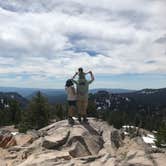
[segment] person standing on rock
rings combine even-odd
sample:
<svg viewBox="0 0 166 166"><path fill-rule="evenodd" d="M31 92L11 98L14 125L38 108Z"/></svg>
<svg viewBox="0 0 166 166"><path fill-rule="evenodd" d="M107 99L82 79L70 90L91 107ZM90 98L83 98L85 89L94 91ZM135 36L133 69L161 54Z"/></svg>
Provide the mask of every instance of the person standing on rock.
<svg viewBox="0 0 166 166"><path fill-rule="evenodd" d="M83 118L83 122L88 122L87 115L88 98L89 87L89 83L90 85L94 80L94 76L92 72L93 71L90 71L86 73L84 73L82 68L79 68L75 75L73 76L72 80L77 86L77 105L79 113L79 115L78 119L80 123L82 119L80 118ZM88 80L85 77L85 75L89 73L91 78L92 79ZM75 80L74 79L77 74L78 76L79 77L77 81Z"/></svg>
<svg viewBox="0 0 166 166"><path fill-rule="evenodd" d="M74 119L72 118L74 115L74 114L76 107L77 96L75 88L73 83L71 79L70 79L66 81L65 89L67 93L67 99L69 108L68 109L68 120L69 124L73 125L74 123Z"/></svg>

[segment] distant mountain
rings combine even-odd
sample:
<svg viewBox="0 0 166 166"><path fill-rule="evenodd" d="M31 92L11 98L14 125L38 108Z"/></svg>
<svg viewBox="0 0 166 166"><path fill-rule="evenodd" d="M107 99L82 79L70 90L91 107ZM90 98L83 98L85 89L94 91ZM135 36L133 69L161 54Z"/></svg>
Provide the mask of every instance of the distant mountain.
<svg viewBox="0 0 166 166"><path fill-rule="evenodd" d="M16 92L23 96L23 97L30 98L30 96L38 91L40 91L48 96L51 96L57 94L56 96L59 95L65 94L65 93L64 89L50 89L34 88L25 88L9 87L0 87L0 92ZM97 88L95 89L90 89L90 93L95 93L102 90L109 91L107 92L117 94L122 93L126 93L135 92L136 90L121 89L117 89L103 88Z"/></svg>
<svg viewBox="0 0 166 166"><path fill-rule="evenodd" d="M49 99L47 100L51 103L64 103L66 100L66 93L64 89L48 89L32 88L25 88L9 87L0 87L0 91L3 92L14 92L18 93L22 96L28 99L28 100L33 98L32 97L36 94L37 91L41 91L43 95L44 95ZM127 93L134 92L134 90L120 89L109 89L103 88L100 88L96 89L92 89L91 88L90 93L95 93L99 91L104 90L110 93L118 94L121 93Z"/></svg>
<svg viewBox="0 0 166 166"><path fill-rule="evenodd" d="M0 101L1 107L4 103L7 107L9 101L14 99L15 100L19 102L17 103L21 104L19 105L23 107L27 105L28 101L28 100L23 97L19 94L15 92L0 92Z"/></svg>
<svg viewBox="0 0 166 166"><path fill-rule="evenodd" d="M145 89L138 91L136 91L131 93L127 93L119 94L122 96L131 98L135 100L135 102L142 104L160 105L166 105L166 88L162 88L160 89Z"/></svg>
<svg viewBox="0 0 166 166"><path fill-rule="evenodd" d="M16 92L20 94L21 96L26 97L33 93L36 89L34 88L24 88L10 87L0 87L0 92Z"/></svg>
<svg viewBox="0 0 166 166"><path fill-rule="evenodd" d="M136 90L122 89L116 89L102 88L98 88L96 89L92 89L91 88L90 93L97 93L99 91L106 91L110 93L115 94L128 93L135 92Z"/></svg>
<svg viewBox="0 0 166 166"><path fill-rule="evenodd" d="M64 103L66 100L66 94L65 90L59 89L60 90L54 89L42 89L39 91L41 91L43 95L47 97L49 102L52 103ZM104 91L108 91L106 92L116 94L123 93L128 93L135 92L134 90L118 89L107 89L101 88L99 89L94 89L90 90L90 93L94 93L93 94L103 90ZM28 95L28 99L30 99L35 95L37 91L33 92L29 97Z"/></svg>
<svg viewBox="0 0 166 166"><path fill-rule="evenodd" d="M46 89L44 90L40 90L43 95L47 98L49 103L53 104L58 103L64 103L66 100L66 94L64 90L49 90L51 89L47 90ZM33 96L35 96L37 92L38 91L34 91L32 94L27 97L28 100L29 98L29 100L33 98Z"/></svg>
<svg viewBox="0 0 166 166"><path fill-rule="evenodd" d="M154 104L161 105L162 105L166 103L165 101L166 97L166 88L156 89L144 89L136 91L137 90L120 89L99 88L95 89L90 89L90 93L96 94L98 91L105 91L112 94L119 95L123 97L128 97L132 99L136 102L142 104L151 104L156 105ZM14 92L18 93L22 96L27 99L31 99L36 93L37 91L41 91L48 99L49 102L52 103L64 103L66 100L66 93L64 89L53 89L27 88L23 88L5 87L0 87L0 92Z"/></svg>
<svg viewBox="0 0 166 166"><path fill-rule="evenodd" d="M18 93L22 96L28 99L30 99L37 91L41 91L42 93L47 95L48 96L52 96L56 94L57 95L65 94L65 91L62 89L50 89L34 88L26 88L10 87L0 87L0 92L14 92Z"/></svg>

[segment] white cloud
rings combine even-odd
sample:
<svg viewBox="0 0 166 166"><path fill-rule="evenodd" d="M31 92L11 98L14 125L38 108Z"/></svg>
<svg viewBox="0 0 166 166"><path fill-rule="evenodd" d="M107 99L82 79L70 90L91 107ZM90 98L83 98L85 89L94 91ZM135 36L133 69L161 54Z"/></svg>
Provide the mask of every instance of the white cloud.
<svg viewBox="0 0 166 166"><path fill-rule="evenodd" d="M38 74L38 78L43 74L47 77L54 77L58 78L71 76L78 67L82 66L87 70L92 70L97 74L116 74L139 73L166 73L166 47L164 42L154 42L166 35L166 25L165 18L166 12L165 7L166 3L161 0L129 0L123 1L103 0L102 3L98 0L74 0L70 1L64 0L26 0L8 0L4 1L0 0L0 51L0 74L14 74L21 75L25 73L29 73L29 75ZM30 79L35 80L34 75ZM147 63L152 61L155 63Z"/></svg>

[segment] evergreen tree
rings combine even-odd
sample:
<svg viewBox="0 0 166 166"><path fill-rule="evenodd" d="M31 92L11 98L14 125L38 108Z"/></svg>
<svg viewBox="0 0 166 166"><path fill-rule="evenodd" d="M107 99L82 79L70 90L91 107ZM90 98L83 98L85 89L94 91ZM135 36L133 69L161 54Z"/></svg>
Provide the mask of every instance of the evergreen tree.
<svg viewBox="0 0 166 166"><path fill-rule="evenodd" d="M25 110L22 115L22 119L21 123L19 127L20 131L25 131L29 129L39 129L45 126L49 123L49 105L46 99L41 93L40 91L38 92L37 93L35 97L34 96L30 103L28 109Z"/></svg>
<svg viewBox="0 0 166 166"><path fill-rule="evenodd" d="M32 129L34 128L33 117L33 112L31 110L25 109L27 110L22 111L21 118L21 122L18 127L19 127L19 132L21 132L25 133L27 130Z"/></svg>
<svg viewBox="0 0 166 166"><path fill-rule="evenodd" d="M16 125L20 122L21 118L21 109L18 102L15 100L9 100L6 105L6 106L0 109L0 125L10 125L14 124Z"/></svg>
<svg viewBox="0 0 166 166"><path fill-rule="evenodd" d="M110 111L109 115L108 116L107 120L109 124L115 126L113 127L120 129L125 123L125 119L124 121L125 114L124 116L125 112L117 111Z"/></svg>
<svg viewBox="0 0 166 166"><path fill-rule="evenodd" d="M36 96L33 98L30 104L29 109L32 110L33 118L32 116L33 122L35 124L33 124L36 129L42 128L43 127L47 125L49 121L49 105L45 97L43 96L42 95L40 91L38 92L37 92Z"/></svg>
<svg viewBox="0 0 166 166"><path fill-rule="evenodd" d="M93 100L89 100L87 110L88 116L94 117L98 117L97 110L96 109L96 105L94 101Z"/></svg>
<svg viewBox="0 0 166 166"><path fill-rule="evenodd" d="M21 118L21 109L18 102L15 100L11 100L9 103L9 110L11 113L11 122L15 124L18 124L20 122Z"/></svg>
<svg viewBox="0 0 166 166"><path fill-rule="evenodd" d="M0 126L3 126L4 124L4 110L2 109L0 109Z"/></svg>
<svg viewBox="0 0 166 166"><path fill-rule="evenodd" d="M62 104L56 104L55 108L56 112L57 120L61 120L65 119L67 115L66 116L66 112L65 109L64 109Z"/></svg>
<svg viewBox="0 0 166 166"><path fill-rule="evenodd" d="M157 138L156 143L156 145L159 147L163 146L162 145L162 144L166 144L166 123L163 123L160 127L156 135L156 140Z"/></svg>

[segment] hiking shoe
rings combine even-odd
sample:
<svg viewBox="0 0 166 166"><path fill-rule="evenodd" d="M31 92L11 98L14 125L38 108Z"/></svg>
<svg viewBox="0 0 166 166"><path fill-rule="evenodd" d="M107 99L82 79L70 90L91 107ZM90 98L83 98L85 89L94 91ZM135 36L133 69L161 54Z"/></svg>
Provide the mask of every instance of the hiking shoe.
<svg viewBox="0 0 166 166"><path fill-rule="evenodd" d="M81 124L81 117L78 117L78 120Z"/></svg>
<svg viewBox="0 0 166 166"><path fill-rule="evenodd" d="M88 119L85 117L83 117L83 122L88 123Z"/></svg>
<svg viewBox="0 0 166 166"><path fill-rule="evenodd" d="M68 118L68 122L70 125L74 125L74 119L71 117Z"/></svg>

